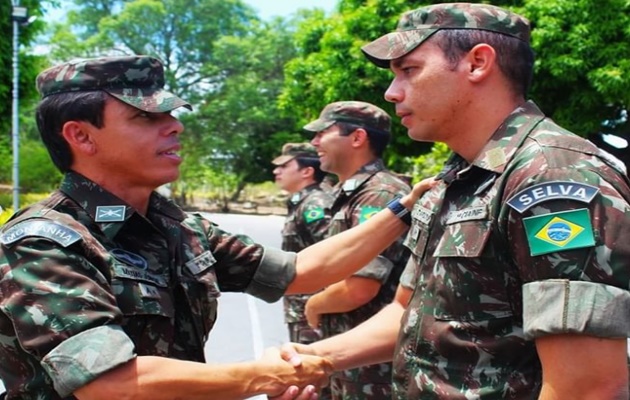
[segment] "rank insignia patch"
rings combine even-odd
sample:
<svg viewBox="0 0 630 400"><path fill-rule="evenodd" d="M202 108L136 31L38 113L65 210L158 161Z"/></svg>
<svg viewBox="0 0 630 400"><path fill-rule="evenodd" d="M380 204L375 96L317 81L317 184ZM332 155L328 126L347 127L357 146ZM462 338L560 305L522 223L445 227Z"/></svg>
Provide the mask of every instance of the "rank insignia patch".
<svg viewBox="0 0 630 400"><path fill-rule="evenodd" d="M123 204L118 206L100 206L96 207L96 213L95 222L121 222L125 220L126 208Z"/></svg>
<svg viewBox="0 0 630 400"><path fill-rule="evenodd" d="M314 221L320 220L321 219L325 216L323 208L314 208L304 212L304 218L306 223L308 224Z"/></svg>
<svg viewBox="0 0 630 400"><path fill-rule="evenodd" d="M368 206L364 206L360 208L359 224L364 222L383 209L380 207Z"/></svg>
<svg viewBox="0 0 630 400"><path fill-rule="evenodd" d="M588 247L595 245L594 236L588 209L578 209L569 211L553 213L531 217L523 219L531 254L533 256L566 250Z"/></svg>

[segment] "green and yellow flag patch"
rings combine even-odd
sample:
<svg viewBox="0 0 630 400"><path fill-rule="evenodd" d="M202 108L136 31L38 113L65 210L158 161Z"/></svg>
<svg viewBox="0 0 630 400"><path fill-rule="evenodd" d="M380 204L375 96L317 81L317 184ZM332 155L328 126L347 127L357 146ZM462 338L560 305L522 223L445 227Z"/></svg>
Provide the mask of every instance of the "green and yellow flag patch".
<svg viewBox="0 0 630 400"><path fill-rule="evenodd" d="M560 251L593 246L595 243L593 229L590 220L590 215L588 209L580 209L547 214L523 219L531 254L533 256Z"/></svg>
<svg viewBox="0 0 630 400"><path fill-rule="evenodd" d="M377 213L382 210L382 207L368 206L363 206L360 208L359 223L359 224L363 223Z"/></svg>
<svg viewBox="0 0 630 400"><path fill-rule="evenodd" d="M303 215L305 220L307 224L321 219L325 217L324 209L320 207L316 208L313 208L304 212Z"/></svg>

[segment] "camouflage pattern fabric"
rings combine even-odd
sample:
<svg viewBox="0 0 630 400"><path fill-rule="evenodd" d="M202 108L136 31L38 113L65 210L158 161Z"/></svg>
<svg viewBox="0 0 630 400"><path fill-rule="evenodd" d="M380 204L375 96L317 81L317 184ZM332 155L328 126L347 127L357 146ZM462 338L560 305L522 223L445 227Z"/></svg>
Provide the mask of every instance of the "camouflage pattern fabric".
<svg viewBox="0 0 630 400"><path fill-rule="evenodd" d="M282 232L282 250L297 252L325 238L330 220L330 213L329 208L332 202L332 197L317 184L313 184L292 195L287 202L288 212ZM296 343L309 344L322 339L321 334L309 327L304 314L305 303L311 295L288 295L283 298L284 314L288 329L290 341ZM295 154L303 154L303 150L310 151L310 148L302 148L290 147L283 149L283 157ZM330 387L320 389L319 400L327 400L331 398Z"/></svg>
<svg viewBox="0 0 630 400"><path fill-rule="evenodd" d="M530 39L530 30L529 21L521 16L502 8L486 4L460 3L444 3L424 7L404 13L400 19L396 31L385 35L366 45L361 49L370 61L382 68L389 68L390 61L402 57L413 50L440 29L473 29L490 31L514 37L528 43Z"/></svg>
<svg viewBox="0 0 630 400"><path fill-rule="evenodd" d="M630 306L630 245L627 238L630 233L630 192L627 178L616 161L589 142L555 125L531 101L512 113L495 133L471 165L455 154L447 163L440 176L441 182L418 201L412 212L412 223L405 242L413 254L400 282L414 291L404 316L394 360L394 399L447 399L452 400L537 399L542 385L541 368L533 339L547 334L584 333L600 337L625 337L629 332L627 317L620 317L620 310ZM536 309L538 305L562 301L555 290L546 290L545 285L582 289L583 299L565 298L561 308ZM564 313L585 319L576 324ZM538 240L551 247L540 253ZM526 231L533 222L539 225L532 231ZM601 293L617 292L617 297L607 296ZM576 219L577 214L590 216Z"/></svg>
<svg viewBox="0 0 630 400"><path fill-rule="evenodd" d="M288 212L282 232L282 250L297 252L325 238L330 221L329 207L332 202L331 196L319 188L318 184L313 184L292 195L288 201ZM285 322L288 324L305 322L304 306L310 295L292 295L284 297ZM291 337L292 342L305 343L298 337ZM306 335L305 330L308 325L298 330L302 335ZM308 337L319 337L318 333L312 332Z"/></svg>
<svg viewBox="0 0 630 400"><path fill-rule="evenodd" d="M123 350L111 345L111 340L81 342L81 338L98 327L120 327L132 343L131 355L149 355L204 362L204 344L217 317L217 300L221 291L250 292L264 265L264 253L272 250L251 243L251 239L235 237L222 231L198 214L186 214L170 201L156 194L152 195L146 218L94 183L75 173L67 173L60 188L47 199L23 210L4 226L0 235L0 376L8 391L7 399L59 399L63 397L53 387L54 378L42 366L42 361L52 352L63 352L64 344L74 341L83 345L79 352L91 352L105 358ZM267 302L278 300L294 276L290 266L283 274L280 270L270 271L278 290L265 293ZM94 378L89 371L71 370L73 380L85 383ZM73 353L64 355L70 360L79 356ZM63 374L69 372L60 370L53 373ZM260 288L257 295L265 295Z"/></svg>
<svg viewBox="0 0 630 400"><path fill-rule="evenodd" d="M365 165L350 178L335 187L335 200L331 209L333 218L328 232L330 236L337 234L360 224L374 214L386 207L387 203L397 196L402 196L409 192L409 186L394 174L385 169L382 160L378 159ZM325 314L321 316L321 326L324 337L330 337L351 329L368 319L392 301L402 272L409 256L409 252L403 245L402 238L390 246L375 260L354 275L379 280L382 284L379 293L368 303L348 313ZM382 363L336 373L331 379L331 389L334 399L352 400L382 400L391 398L391 379L392 367L391 363Z"/></svg>
<svg viewBox="0 0 630 400"><path fill-rule="evenodd" d="M182 106L192 110L192 106L188 103L174 94L163 89L165 83L162 63L156 58L145 56L128 56L126 57L109 57L86 59L78 59L49 68L38 75L36 82L37 89L43 98L60 93L71 92L80 92L101 90L130 105L144 111L158 113L171 111Z"/></svg>
<svg viewBox="0 0 630 400"><path fill-rule="evenodd" d="M315 133L323 131L337 122L341 122L353 124L389 135L391 126L391 120L387 112L376 106L370 103L355 101L341 101L327 104L321 112L319 118L309 123L303 127L304 130Z"/></svg>

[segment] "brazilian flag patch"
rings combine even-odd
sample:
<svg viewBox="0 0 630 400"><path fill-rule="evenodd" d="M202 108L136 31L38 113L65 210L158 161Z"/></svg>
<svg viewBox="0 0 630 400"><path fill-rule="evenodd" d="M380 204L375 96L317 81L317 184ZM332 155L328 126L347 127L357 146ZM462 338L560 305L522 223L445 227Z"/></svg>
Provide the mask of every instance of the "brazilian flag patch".
<svg viewBox="0 0 630 400"><path fill-rule="evenodd" d="M531 254L533 256L566 250L593 246L595 243L593 229L590 220L590 215L588 209L580 209L547 214L523 219Z"/></svg>
<svg viewBox="0 0 630 400"><path fill-rule="evenodd" d="M325 217L324 210L325 209L317 207L319 208L315 208L305 211L303 215L306 222L307 224L321 219Z"/></svg>
<svg viewBox="0 0 630 400"><path fill-rule="evenodd" d="M359 224L363 223L383 209L382 207L368 206L362 206L360 209Z"/></svg>

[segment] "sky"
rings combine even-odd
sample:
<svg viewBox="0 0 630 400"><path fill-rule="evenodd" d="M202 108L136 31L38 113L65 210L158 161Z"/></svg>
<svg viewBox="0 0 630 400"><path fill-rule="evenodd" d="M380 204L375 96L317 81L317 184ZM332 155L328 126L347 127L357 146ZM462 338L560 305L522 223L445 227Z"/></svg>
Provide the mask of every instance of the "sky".
<svg viewBox="0 0 630 400"><path fill-rule="evenodd" d="M333 11L339 0L244 0L244 2L248 4L258 11L258 14L262 20L267 20L274 16L281 16L285 17L290 15L299 9L304 8L321 8L329 13Z"/></svg>

